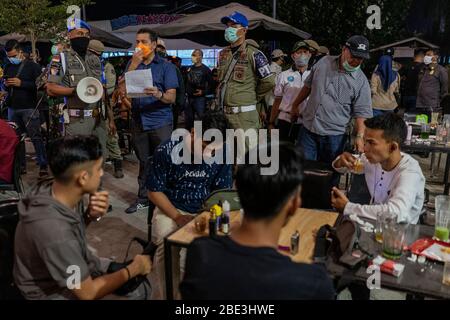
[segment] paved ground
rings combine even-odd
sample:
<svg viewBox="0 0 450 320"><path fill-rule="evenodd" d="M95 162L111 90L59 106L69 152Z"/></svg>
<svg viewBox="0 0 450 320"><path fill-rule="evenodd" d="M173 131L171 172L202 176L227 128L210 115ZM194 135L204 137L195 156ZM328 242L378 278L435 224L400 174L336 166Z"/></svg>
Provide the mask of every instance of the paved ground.
<svg viewBox="0 0 450 320"><path fill-rule="evenodd" d="M87 233L90 246L96 251L99 256L108 257L122 261L130 241L135 236L147 239L147 214L146 210L142 210L134 214L129 215L124 212L128 205L134 201L137 190L137 180L138 166L137 161L134 155L128 155L123 163L125 176L123 179L117 179L112 176L113 168L111 164L106 164L105 173L103 183L104 189L110 191L110 198L113 209L104 219L97 223L92 223L89 227ZM445 155L442 156L440 169L437 169L434 177L430 177L430 158L425 159L415 156L419 161L427 180L427 187L431 192L430 208L434 207L434 196L443 192L443 187L440 183L443 179L443 173L445 161ZM37 177L38 169L33 159L32 146L27 144L28 171L27 175L23 176L25 187L36 181ZM133 244L130 249L129 258L140 252L142 248L137 244ZM0 194L0 199L4 198L15 197L14 193ZM429 222L433 224L433 210L430 210L430 217ZM384 295L385 298L395 299L397 295ZM340 298L346 299L345 295Z"/></svg>

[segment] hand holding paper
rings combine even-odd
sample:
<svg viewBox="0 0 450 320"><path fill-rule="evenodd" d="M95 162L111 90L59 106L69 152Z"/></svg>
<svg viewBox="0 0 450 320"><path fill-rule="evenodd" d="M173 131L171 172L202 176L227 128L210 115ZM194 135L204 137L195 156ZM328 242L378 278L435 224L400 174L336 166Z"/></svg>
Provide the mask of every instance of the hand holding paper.
<svg viewBox="0 0 450 320"><path fill-rule="evenodd" d="M133 98L144 97L148 96L146 89L154 87L153 82L152 73L150 69L143 70L139 70L129 71L125 73L125 79L127 95Z"/></svg>

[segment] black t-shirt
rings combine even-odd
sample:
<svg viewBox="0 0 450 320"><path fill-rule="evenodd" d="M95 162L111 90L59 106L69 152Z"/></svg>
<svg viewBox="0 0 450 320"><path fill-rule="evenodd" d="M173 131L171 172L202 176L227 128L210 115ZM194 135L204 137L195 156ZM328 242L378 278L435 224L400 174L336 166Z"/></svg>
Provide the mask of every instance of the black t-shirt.
<svg viewBox="0 0 450 320"><path fill-rule="evenodd" d="M417 96L418 84L418 78L420 70L424 67L424 64L416 62L413 62L409 67L400 70L400 75L402 76L403 80L403 95L406 96Z"/></svg>
<svg viewBox="0 0 450 320"><path fill-rule="evenodd" d="M8 87L8 92L10 95L8 98L8 107L15 109L32 109L36 107L37 101L37 90L35 82L37 78L41 73L41 66L37 64L32 61L23 61L22 64L25 63L21 72L18 77L21 81L21 87ZM16 77L20 67L20 64L16 65L8 63L5 67L4 74L10 78L14 78ZM12 90L12 96L11 93L11 88Z"/></svg>
<svg viewBox="0 0 450 320"><path fill-rule="evenodd" d="M324 266L320 265L311 265L292 262L290 258L282 255L272 248L266 247L247 247L238 244L228 237L204 237L196 240L188 247L185 277L179 288L184 300L239 300L243 299L258 300L293 300L310 299L317 300L334 299L335 293L332 282L328 276Z"/></svg>
<svg viewBox="0 0 450 320"><path fill-rule="evenodd" d="M186 91L189 96L192 96L198 88L203 91L202 96L206 95L210 93L212 88L212 73L210 69L203 64L199 67L191 66L188 71L187 76Z"/></svg>

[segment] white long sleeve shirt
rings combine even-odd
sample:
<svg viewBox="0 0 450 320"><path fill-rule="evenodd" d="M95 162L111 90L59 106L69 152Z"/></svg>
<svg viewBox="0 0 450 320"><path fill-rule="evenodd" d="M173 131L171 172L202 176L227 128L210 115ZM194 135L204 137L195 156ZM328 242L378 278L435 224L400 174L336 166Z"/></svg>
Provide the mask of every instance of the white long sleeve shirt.
<svg viewBox="0 0 450 320"><path fill-rule="evenodd" d="M413 224L417 224L423 206L424 198L425 179L418 162L409 155L402 153L402 158L397 167L390 171L383 170L380 164L371 164L363 154L361 158L364 165L364 172L366 181L371 197L371 204L367 205L362 205L350 202L345 206L344 213L346 215L355 214L359 216L371 219L375 219L380 212L389 212L397 215L397 220L407 222ZM339 158L332 163L334 169L340 173L347 173L349 168L336 168L335 163Z"/></svg>

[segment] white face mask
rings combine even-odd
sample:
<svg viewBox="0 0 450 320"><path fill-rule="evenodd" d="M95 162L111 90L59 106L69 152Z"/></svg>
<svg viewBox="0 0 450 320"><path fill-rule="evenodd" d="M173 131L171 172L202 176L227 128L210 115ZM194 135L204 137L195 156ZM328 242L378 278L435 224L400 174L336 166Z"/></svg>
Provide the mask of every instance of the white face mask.
<svg viewBox="0 0 450 320"><path fill-rule="evenodd" d="M432 63L432 61L433 57L431 56L425 56L424 59L424 64L428 65Z"/></svg>

